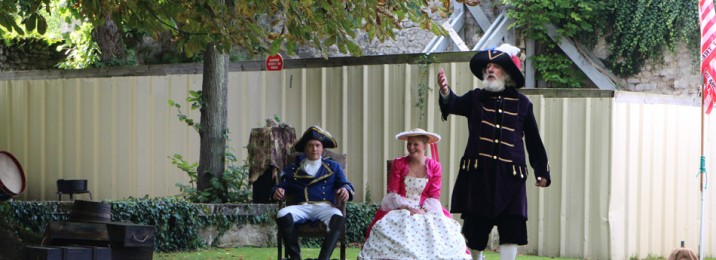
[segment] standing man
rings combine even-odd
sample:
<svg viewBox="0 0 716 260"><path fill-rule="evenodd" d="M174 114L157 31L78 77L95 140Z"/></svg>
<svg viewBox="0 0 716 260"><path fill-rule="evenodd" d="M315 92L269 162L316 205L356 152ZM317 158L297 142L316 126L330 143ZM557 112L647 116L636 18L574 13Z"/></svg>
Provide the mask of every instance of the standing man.
<svg viewBox="0 0 716 260"><path fill-rule="evenodd" d="M520 70L519 49L506 43L497 48L478 52L470 61L470 68L473 74L482 81L483 88L471 90L461 96L457 96L449 87L444 71L440 69L437 80L440 88L439 104L444 121L451 114L463 116L468 120L469 137L459 167L459 173L453 191L451 213L461 213L464 220L463 232L474 259L482 259L482 252L486 247L489 235L493 226L497 226L500 239L500 259L515 259L518 246L527 244L527 209L526 182L528 175L525 157L525 143L536 180L536 187L547 187L551 184L550 169L545 149L541 139L533 112L533 106L529 99L516 90L524 86L524 78Z"/></svg>
<svg viewBox="0 0 716 260"><path fill-rule="evenodd" d="M322 158L323 148L337 148L337 142L328 132L317 126L312 126L306 130L301 138L294 144L293 150L305 153L299 157L294 164L287 166L283 171L280 182L274 189L273 199L278 200L284 200L288 194L296 200L297 204L281 208L277 215L277 224L283 235L283 241L286 246L286 250L291 259L301 259L299 245L295 225L311 221L323 221L328 228L318 259L329 259L334 249L345 221L345 219L340 210L334 207L337 199L344 201L351 200L354 193L353 185L348 181L339 163L327 158Z"/></svg>

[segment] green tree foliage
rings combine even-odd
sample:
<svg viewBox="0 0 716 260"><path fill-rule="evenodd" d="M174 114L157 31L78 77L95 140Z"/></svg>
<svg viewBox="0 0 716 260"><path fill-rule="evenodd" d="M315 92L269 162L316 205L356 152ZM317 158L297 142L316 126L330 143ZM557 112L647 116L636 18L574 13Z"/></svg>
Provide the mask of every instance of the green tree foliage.
<svg viewBox="0 0 716 260"><path fill-rule="evenodd" d="M17 34L24 35L26 31L32 31L36 30L41 34L45 34L47 27L47 21L39 12L44 9L49 12L50 6L50 0L27 0L25 1L0 1L0 25L10 32L16 32ZM20 20L20 25L16 20L16 18Z"/></svg>
<svg viewBox="0 0 716 260"><path fill-rule="evenodd" d="M224 53L236 45L258 54L276 53L282 49L292 54L298 45L313 46L325 51L334 44L343 53L361 54L361 50L354 42L356 30L365 30L371 39L383 40L393 37L393 29L401 27L401 22L405 19L410 19L420 24L424 28L438 33L442 30L429 18L421 0L397 1L374 0L358 1L310 1L278 0L274 1L258 0L232 1L228 5L221 1L199 0L177 0L173 1L159 0L108 0L102 1L68 0L68 5L76 7L80 15L94 25L103 25L109 18L124 28L151 35L166 31L172 32L175 41L188 56L203 52L209 43L215 43ZM38 2L50 0L29 0L25 2Z"/></svg>

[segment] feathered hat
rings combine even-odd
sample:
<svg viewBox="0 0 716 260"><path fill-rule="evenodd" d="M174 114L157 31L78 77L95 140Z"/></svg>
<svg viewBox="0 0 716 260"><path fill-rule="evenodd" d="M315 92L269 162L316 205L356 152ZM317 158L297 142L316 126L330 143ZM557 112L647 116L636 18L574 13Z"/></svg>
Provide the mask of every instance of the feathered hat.
<svg viewBox="0 0 716 260"><path fill-rule="evenodd" d="M475 76L481 80L483 80L483 73L488 63L494 63L500 65L504 71L508 73L516 85L515 88L520 88L524 86L525 78L520 70L521 64L518 54L520 53L520 49L509 44L503 44L497 48L480 51L471 58L470 65L470 69Z"/></svg>

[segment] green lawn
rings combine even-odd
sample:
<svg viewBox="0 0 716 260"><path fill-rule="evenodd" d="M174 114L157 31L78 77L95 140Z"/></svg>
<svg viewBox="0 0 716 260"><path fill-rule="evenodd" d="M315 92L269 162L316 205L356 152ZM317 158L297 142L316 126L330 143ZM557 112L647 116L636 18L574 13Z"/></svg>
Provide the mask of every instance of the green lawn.
<svg viewBox="0 0 716 260"><path fill-rule="evenodd" d="M202 259L232 259L255 260L277 260L277 248L228 248L226 249L214 249L182 253L154 253L154 259ZM301 252L303 258L317 258L320 250L319 248L302 248ZM356 259L360 249L358 248L347 248L346 259ZM552 259L570 259L568 258L556 258L532 256L526 256L520 255L516 259L525 260ZM499 254L492 252L485 252L486 259L499 259ZM340 255L337 247L332 256L333 259L338 259Z"/></svg>
<svg viewBox="0 0 716 260"><path fill-rule="evenodd" d="M198 259L227 259L250 260L277 260L277 248L229 248L223 249L213 248L211 249L192 252L176 253L154 253L154 259L178 259L183 260ZM320 250L319 248L302 248L302 258L317 258ZM574 258L557 258L523 255L519 255L516 259L523 260L539 260L554 259L565 260ZM355 260L360 250L359 248L347 248L346 259ZM485 256L487 260L499 260L499 253L491 252L486 252ZM660 257L648 257L641 260L663 260L666 258ZM333 259L338 259L340 255L337 247L332 256ZM716 258L704 258L708 260L716 260Z"/></svg>

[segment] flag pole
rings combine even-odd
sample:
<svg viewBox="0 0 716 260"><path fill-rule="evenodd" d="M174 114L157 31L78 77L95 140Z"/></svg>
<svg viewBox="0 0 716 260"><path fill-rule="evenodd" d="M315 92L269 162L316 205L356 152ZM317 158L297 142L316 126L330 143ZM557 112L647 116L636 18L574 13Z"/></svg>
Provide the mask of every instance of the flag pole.
<svg viewBox="0 0 716 260"><path fill-rule="evenodd" d="M704 175L706 172L706 167L704 151L704 127L705 117L704 102L705 98L704 91L702 86L701 101L701 109L700 113L701 117L701 134L700 151L701 155L699 176L700 178L699 186L700 190L700 219L699 246L698 250L699 260L703 260L703 252L704 248L703 243L703 232L704 222L703 224L704 216L704 193L703 189ZM703 79L699 80L703 82Z"/></svg>

